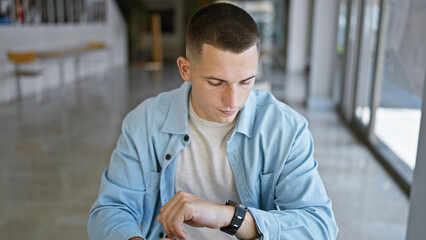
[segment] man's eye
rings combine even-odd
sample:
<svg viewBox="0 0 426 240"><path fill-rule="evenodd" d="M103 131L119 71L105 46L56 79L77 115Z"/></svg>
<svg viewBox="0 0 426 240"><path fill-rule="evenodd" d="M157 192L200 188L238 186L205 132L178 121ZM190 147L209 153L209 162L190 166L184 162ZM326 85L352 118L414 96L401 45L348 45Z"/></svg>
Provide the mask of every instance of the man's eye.
<svg viewBox="0 0 426 240"><path fill-rule="evenodd" d="M223 82L219 81L208 81L209 84L213 86L218 86Z"/></svg>
<svg viewBox="0 0 426 240"><path fill-rule="evenodd" d="M248 81L243 81L239 84L244 85L249 85L250 84L250 80L246 80Z"/></svg>

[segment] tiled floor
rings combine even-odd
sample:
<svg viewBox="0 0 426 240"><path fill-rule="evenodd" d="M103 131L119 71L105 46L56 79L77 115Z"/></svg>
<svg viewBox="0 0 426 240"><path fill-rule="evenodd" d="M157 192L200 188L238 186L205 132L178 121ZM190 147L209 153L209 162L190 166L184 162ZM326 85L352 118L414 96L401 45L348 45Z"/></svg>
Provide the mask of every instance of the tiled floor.
<svg viewBox="0 0 426 240"><path fill-rule="evenodd" d="M110 72L106 81L88 80L47 92L46 103L39 107L31 96L18 103L0 106L0 239L87 239L86 230L88 211L96 196L100 181L100 175L107 165L119 134L121 121L127 112L144 99L160 92L178 87L182 83L176 69L172 64L162 72L149 72L139 69L116 69ZM340 121L333 111L308 111L302 107L304 77L298 76L264 75L263 83L269 82L270 88L279 98L283 99L309 119L310 127L316 143L316 157L320 165L319 169L329 194L333 201L333 206L340 229L339 239L345 240L358 239L372 239L401 240L405 238L406 224L408 209L408 199L364 146L357 141Z"/></svg>

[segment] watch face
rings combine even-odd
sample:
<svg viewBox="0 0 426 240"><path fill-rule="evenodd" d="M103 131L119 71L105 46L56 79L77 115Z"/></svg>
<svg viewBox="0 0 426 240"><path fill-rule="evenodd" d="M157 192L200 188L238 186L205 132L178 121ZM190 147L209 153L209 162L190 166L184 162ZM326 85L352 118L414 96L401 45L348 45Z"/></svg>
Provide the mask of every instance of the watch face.
<svg viewBox="0 0 426 240"><path fill-rule="evenodd" d="M235 202L231 200L227 200L226 203L226 205L230 205L236 207L238 204Z"/></svg>

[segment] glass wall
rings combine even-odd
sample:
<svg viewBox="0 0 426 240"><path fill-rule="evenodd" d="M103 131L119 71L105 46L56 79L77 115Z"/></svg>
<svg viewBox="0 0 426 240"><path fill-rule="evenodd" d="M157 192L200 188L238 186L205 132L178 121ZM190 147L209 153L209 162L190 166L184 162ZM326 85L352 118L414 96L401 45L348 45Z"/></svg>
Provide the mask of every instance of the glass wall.
<svg viewBox="0 0 426 240"><path fill-rule="evenodd" d="M412 169L415 165L421 113L420 109L423 86L425 77L426 55L426 5L425 1L419 0L391 0L389 2L388 13L389 11L385 52L384 69L382 81L380 104L376 114L376 121L374 132L378 139L384 143L393 153Z"/></svg>
<svg viewBox="0 0 426 240"><path fill-rule="evenodd" d="M372 89L374 78L374 73L377 49L377 37L379 24L380 8L380 0L364 0L363 13L362 30L360 40L360 44L358 62L355 100L354 115L356 122L360 124L364 129L370 124L371 111L371 101Z"/></svg>
<svg viewBox="0 0 426 240"><path fill-rule="evenodd" d="M348 14L348 0L341 0L339 6L339 11L337 23L338 24L337 28L336 51L336 55L335 68L333 90L333 101L336 103L340 103L341 99L341 90L343 78L344 68L345 41L346 34L346 30Z"/></svg>
<svg viewBox="0 0 426 240"><path fill-rule="evenodd" d="M411 183L413 170L416 161L421 113L421 100L426 71L426 0L341 0L341 4L347 4L347 18L343 60L344 72L342 76L342 91L340 109L346 121L353 123L355 128L366 141L402 181L402 185L408 189ZM338 25L338 36L342 28L339 18ZM337 49L342 48L338 38L337 43ZM340 16L346 13L341 7ZM340 74L337 67L336 75Z"/></svg>
<svg viewBox="0 0 426 240"><path fill-rule="evenodd" d="M360 24L360 18L362 2L361 0L350 0L349 3L347 27L345 40L344 65L344 70L343 74L344 80L342 86L341 109L345 116L346 120L350 120L352 116L353 101L354 91L354 78L356 71L356 65L358 52L357 51L358 39Z"/></svg>

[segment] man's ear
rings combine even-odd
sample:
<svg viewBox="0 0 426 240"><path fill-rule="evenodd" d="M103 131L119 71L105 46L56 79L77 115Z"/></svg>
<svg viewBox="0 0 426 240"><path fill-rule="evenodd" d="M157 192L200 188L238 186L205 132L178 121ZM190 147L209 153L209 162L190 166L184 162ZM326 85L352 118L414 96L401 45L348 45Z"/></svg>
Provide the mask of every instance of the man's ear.
<svg viewBox="0 0 426 240"><path fill-rule="evenodd" d="M181 56L177 59L177 63L182 79L187 82L190 82L191 77L190 79L191 74L190 69L190 61L185 58Z"/></svg>

